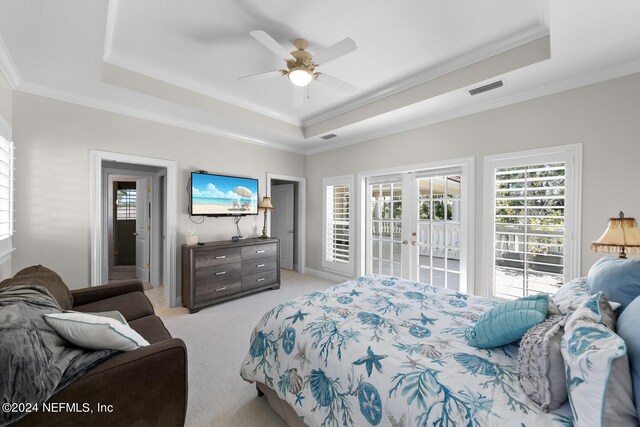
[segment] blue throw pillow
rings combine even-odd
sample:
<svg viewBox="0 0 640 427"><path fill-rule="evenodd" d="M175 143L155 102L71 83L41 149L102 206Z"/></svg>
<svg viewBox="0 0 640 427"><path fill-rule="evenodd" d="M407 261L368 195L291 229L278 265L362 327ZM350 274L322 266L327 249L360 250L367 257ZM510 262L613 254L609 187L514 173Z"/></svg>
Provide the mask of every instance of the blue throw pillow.
<svg viewBox="0 0 640 427"><path fill-rule="evenodd" d="M640 326L640 297L634 299L620 315L617 321L617 333L625 342L627 349L631 371L631 375L634 393L635 406L640 419Z"/></svg>
<svg viewBox="0 0 640 427"><path fill-rule="evenodd" d="M519 340L532 327L545 320L548 311L549 299L549 294L539 294L522 298L498 305L482 315L473 327L466 330L465 334L468 344L477 348L490 348L502 346Z"/></svg>
<svg viewBox="0 0 640 427"><path fill-rule="evenodd" d="M589 271L587 278L587 283L590 293L594 294L601 291L605 294L610 301L614 301L621 304L620 312L624 311L627 306L640 294L640 259L625 259L614 257L603 257L594 264Z"/></svg>

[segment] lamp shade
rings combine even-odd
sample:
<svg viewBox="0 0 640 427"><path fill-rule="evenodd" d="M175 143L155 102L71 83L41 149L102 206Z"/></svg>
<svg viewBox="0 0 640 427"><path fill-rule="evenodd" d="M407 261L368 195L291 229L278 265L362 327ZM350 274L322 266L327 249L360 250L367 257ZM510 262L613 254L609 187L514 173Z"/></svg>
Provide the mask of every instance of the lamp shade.
<svg viewBox="0 0 640 427"><path fill-rule="evenodd" d="M273 205L271 203L270 197L264 196L259 206L260 209L274 209Z"/></svg>
<svg viewBox="0 0 640 427"><path fill-rule="evenodd" d="M618 218L610 218L607 228L600 238L592 243L591 248L594 252L618 252L620 258L626 258L626 253L640 253L640 231L637 227L637 221L633 218L625 218L621 211Z"/></svg>

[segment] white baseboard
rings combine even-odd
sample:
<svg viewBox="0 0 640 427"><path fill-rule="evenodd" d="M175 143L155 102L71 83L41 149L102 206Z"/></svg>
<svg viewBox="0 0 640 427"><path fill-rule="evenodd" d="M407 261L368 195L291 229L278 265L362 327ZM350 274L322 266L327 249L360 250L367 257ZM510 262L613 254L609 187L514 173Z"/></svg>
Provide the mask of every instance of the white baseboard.
<svg viewBox="0 0 640 427"><path fill-rule="evenodd" d="M348 280L352 279L352 277L343 276L333 273L320 270L312 269L306 266L305 273L309 275L328 280L335 281L339 283Z"/></svg>

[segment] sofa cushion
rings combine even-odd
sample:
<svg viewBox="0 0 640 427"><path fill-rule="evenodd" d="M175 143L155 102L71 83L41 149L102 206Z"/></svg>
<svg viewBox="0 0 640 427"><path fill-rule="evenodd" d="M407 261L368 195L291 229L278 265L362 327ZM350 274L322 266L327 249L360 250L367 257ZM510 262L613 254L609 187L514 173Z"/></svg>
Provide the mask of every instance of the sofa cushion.
<svg viewBox="0 0 640 427"><path fill-rule="evenodd" d="M154 314L153 306L145 295L141 292L130 292L79 306L74 307L74 310L82 312L99 312L117 310L123 315L128 322L146 316Z"/></svg>
<svg viewBox="0 0 640 427"><path fill-rule="evenodd" d="M73 297L67 286L63 281L59 275L52 270L41 265L36 265L22 269L17 273L13 277L0 282L0 289L6 287L11 286L30 285L34 284L46 288L56 300L63 310L70 310L73 306Z"/></svg>
<svg viewBox="0 0 640 427"><path fill-rule="evenodd" d="M154 315L150 315L134 320L129 323L129 326L137 332L151 344L167 340L172 338L170 334L159 317Z"/></svg>

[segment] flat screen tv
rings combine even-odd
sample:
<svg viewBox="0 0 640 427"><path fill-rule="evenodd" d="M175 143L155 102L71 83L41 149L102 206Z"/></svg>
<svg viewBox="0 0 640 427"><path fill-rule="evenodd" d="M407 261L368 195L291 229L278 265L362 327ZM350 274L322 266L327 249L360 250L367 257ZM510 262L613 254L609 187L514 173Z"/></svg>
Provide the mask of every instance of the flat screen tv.
<svg viewBox="0 0 640 427"><path fill-rule="evenodd" d="M191 173L191 196L190 211L191 215L216 216L233 216L258 215L258 179L195 172Z"/></svg>

